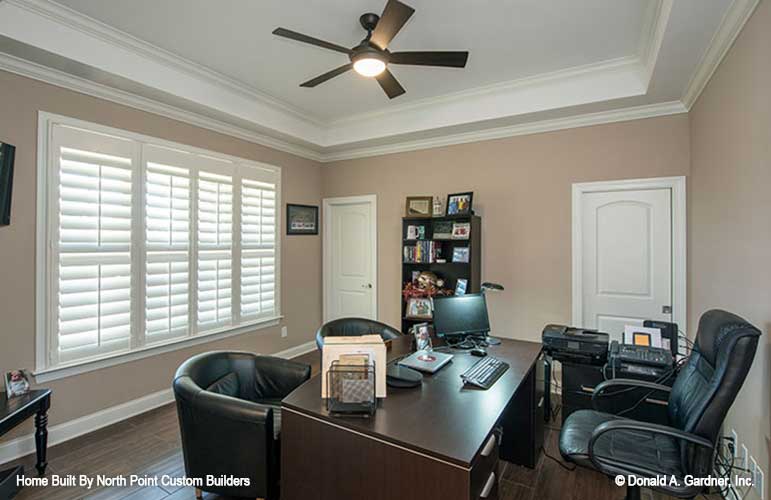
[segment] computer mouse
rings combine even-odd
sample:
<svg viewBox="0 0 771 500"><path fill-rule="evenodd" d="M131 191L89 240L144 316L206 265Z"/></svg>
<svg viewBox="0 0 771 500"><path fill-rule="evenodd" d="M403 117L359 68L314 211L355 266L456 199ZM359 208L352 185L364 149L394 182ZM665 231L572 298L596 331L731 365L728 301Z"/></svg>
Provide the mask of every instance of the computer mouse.
<svg viewBox="0 0 771 500"><path fill-rule="evenodd" d="M473 348L475 349L471 349L470 354L474 356L481 357L487 356L487 352L482 348Z"/></svg>

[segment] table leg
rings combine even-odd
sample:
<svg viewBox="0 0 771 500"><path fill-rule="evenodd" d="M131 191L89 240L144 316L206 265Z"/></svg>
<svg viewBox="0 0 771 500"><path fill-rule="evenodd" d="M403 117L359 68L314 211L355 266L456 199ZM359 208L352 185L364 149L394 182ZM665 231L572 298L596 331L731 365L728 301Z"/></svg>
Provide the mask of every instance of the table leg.
<svg viewBox="0 0 771 500"><path fill-rule="evenodd" d="M36 413L34 421L36 430L35 434L36 454L36 468L40 476L44 476L47 465L46 457L47 449L47 440L48 436L47 425L48 419L46 410L42 409Z"/></svg>

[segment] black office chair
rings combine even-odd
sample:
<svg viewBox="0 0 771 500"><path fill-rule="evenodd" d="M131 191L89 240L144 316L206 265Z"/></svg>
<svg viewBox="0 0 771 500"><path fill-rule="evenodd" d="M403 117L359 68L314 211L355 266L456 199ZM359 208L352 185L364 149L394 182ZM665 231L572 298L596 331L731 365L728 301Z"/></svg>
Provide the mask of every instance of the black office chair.
<svg viewBox="0 0 771 500"><path fill-rule="evenodd" d="M331 336L359 336L371 334L379 334L384 341L393 339L402 336L401 332L383 323L365 318L341 318L329 322L321 326L318 330L316 336L316 343L319 350L322 350L324 343L324 338Z"/></svg>
<svg viewBox="0 0 771 500"><path fill-rule="evenodd" d="M177 371L173 383L179 418L185 467L187 477L205 479L208 474L217 477L224 475L250 479L250 486L229 486L200 488L206 491L226 496L279 499L280 400L310 378L311 368L307 365L269 356L258 356L250 353L218 351L197 355L184 362ZM200 498L200 490L195 495Z"/></svg>
<svg viewBox="0 0 771 500"><path fill-rule="evenodd" d="M609 476L651 478L663 475L679 478L676 485L664 485L652 488L676 497L690 498L704 491L702 487L684 485L683 477L688 474L703 478L711 472L716 452L719 432L726 414L736 397L750 369L757 347L760 331L738 316L721 310L711 310L702 315L691 356L678 374L672 388L649 382L625 379L609 380L598 385L592 397L594 407L602 397L609 397L621 387L636 387L643 392L660 391L669 393L668 408L669 426L641 422L593 410L580 410L571 414L564 423L560 436L560 452L564 458L581 466L595 469ZM628 485L626 499L640 500L640 487ZM611 394L602 394L612 388Z"/></svg>

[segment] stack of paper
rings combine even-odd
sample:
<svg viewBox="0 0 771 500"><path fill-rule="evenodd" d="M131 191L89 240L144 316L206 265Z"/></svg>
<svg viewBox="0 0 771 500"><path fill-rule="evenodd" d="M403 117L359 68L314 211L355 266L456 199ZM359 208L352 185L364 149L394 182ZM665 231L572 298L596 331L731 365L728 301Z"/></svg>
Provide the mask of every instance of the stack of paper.
<svg viewBox="0 0 771 500"><path fill-rule="evenodd" d="M375 367L376 387L376 397L381 398L386 397L386 347L380 335L374 334L373 335L353 336L325 337L322 353L322 364L321 368L322 382L321 398L327 398L327 374L332 362L337 361L342 364L354 364L373 363ZM355 363L349 362L355 360Z"/></svg>

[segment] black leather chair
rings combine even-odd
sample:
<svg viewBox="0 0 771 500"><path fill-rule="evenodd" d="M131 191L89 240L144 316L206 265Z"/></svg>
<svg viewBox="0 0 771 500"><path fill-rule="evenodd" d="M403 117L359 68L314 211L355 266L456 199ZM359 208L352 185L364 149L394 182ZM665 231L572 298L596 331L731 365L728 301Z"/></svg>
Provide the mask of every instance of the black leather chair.
<svg viewBox="0 0 771 500"><path fill-rule="evenodd" d="M598 385L593 395L594 407L603 397L612 397L612 393L632 387L643 395L650 391L668 392L668 426L637 421L593 410L579 410L569 416L564 423L560 436L560 452L564 458L581 466L592 468L610 476L618 475L651 478L662 475L679 477L677 484L659 486L652 488L676 497L690 498L704 491L702 487L685 485L683 479L688 474L703 478L711 472L721 426L749 371L757 348L760 331L740 317L725 311L711 309L701 317L692 353L688 361L680 370L672 387L642 381L622 379L609 380ZM627 500L640 499L640 487L627 486Z"/></svg>
<svg viewBox="0 0 771 500"><path fill-rule="evenodd" d="M323 348L324 342L324 338L330 336L360 336L370 334L378 334L382 337L384 341L393 339L402 336L401 332L383 323L364 318L342 318L328 322L321 326L317 332L316 337L316 343L319 350Z"/></svg>
<svg viewBox="0 0 771 500"><path fill-rule="evenodd" d="M184 460L187 477L205 479L207 475L219 476L224 475L249 478L250 486L203 487L205 491L227 496L275 499L279 498L280 406L281 399L310 378L311 369L308 365L273 357L255 355L250 353L218 351L197 355L184 362L177 371L173 383L180 425Z"/></svg>

